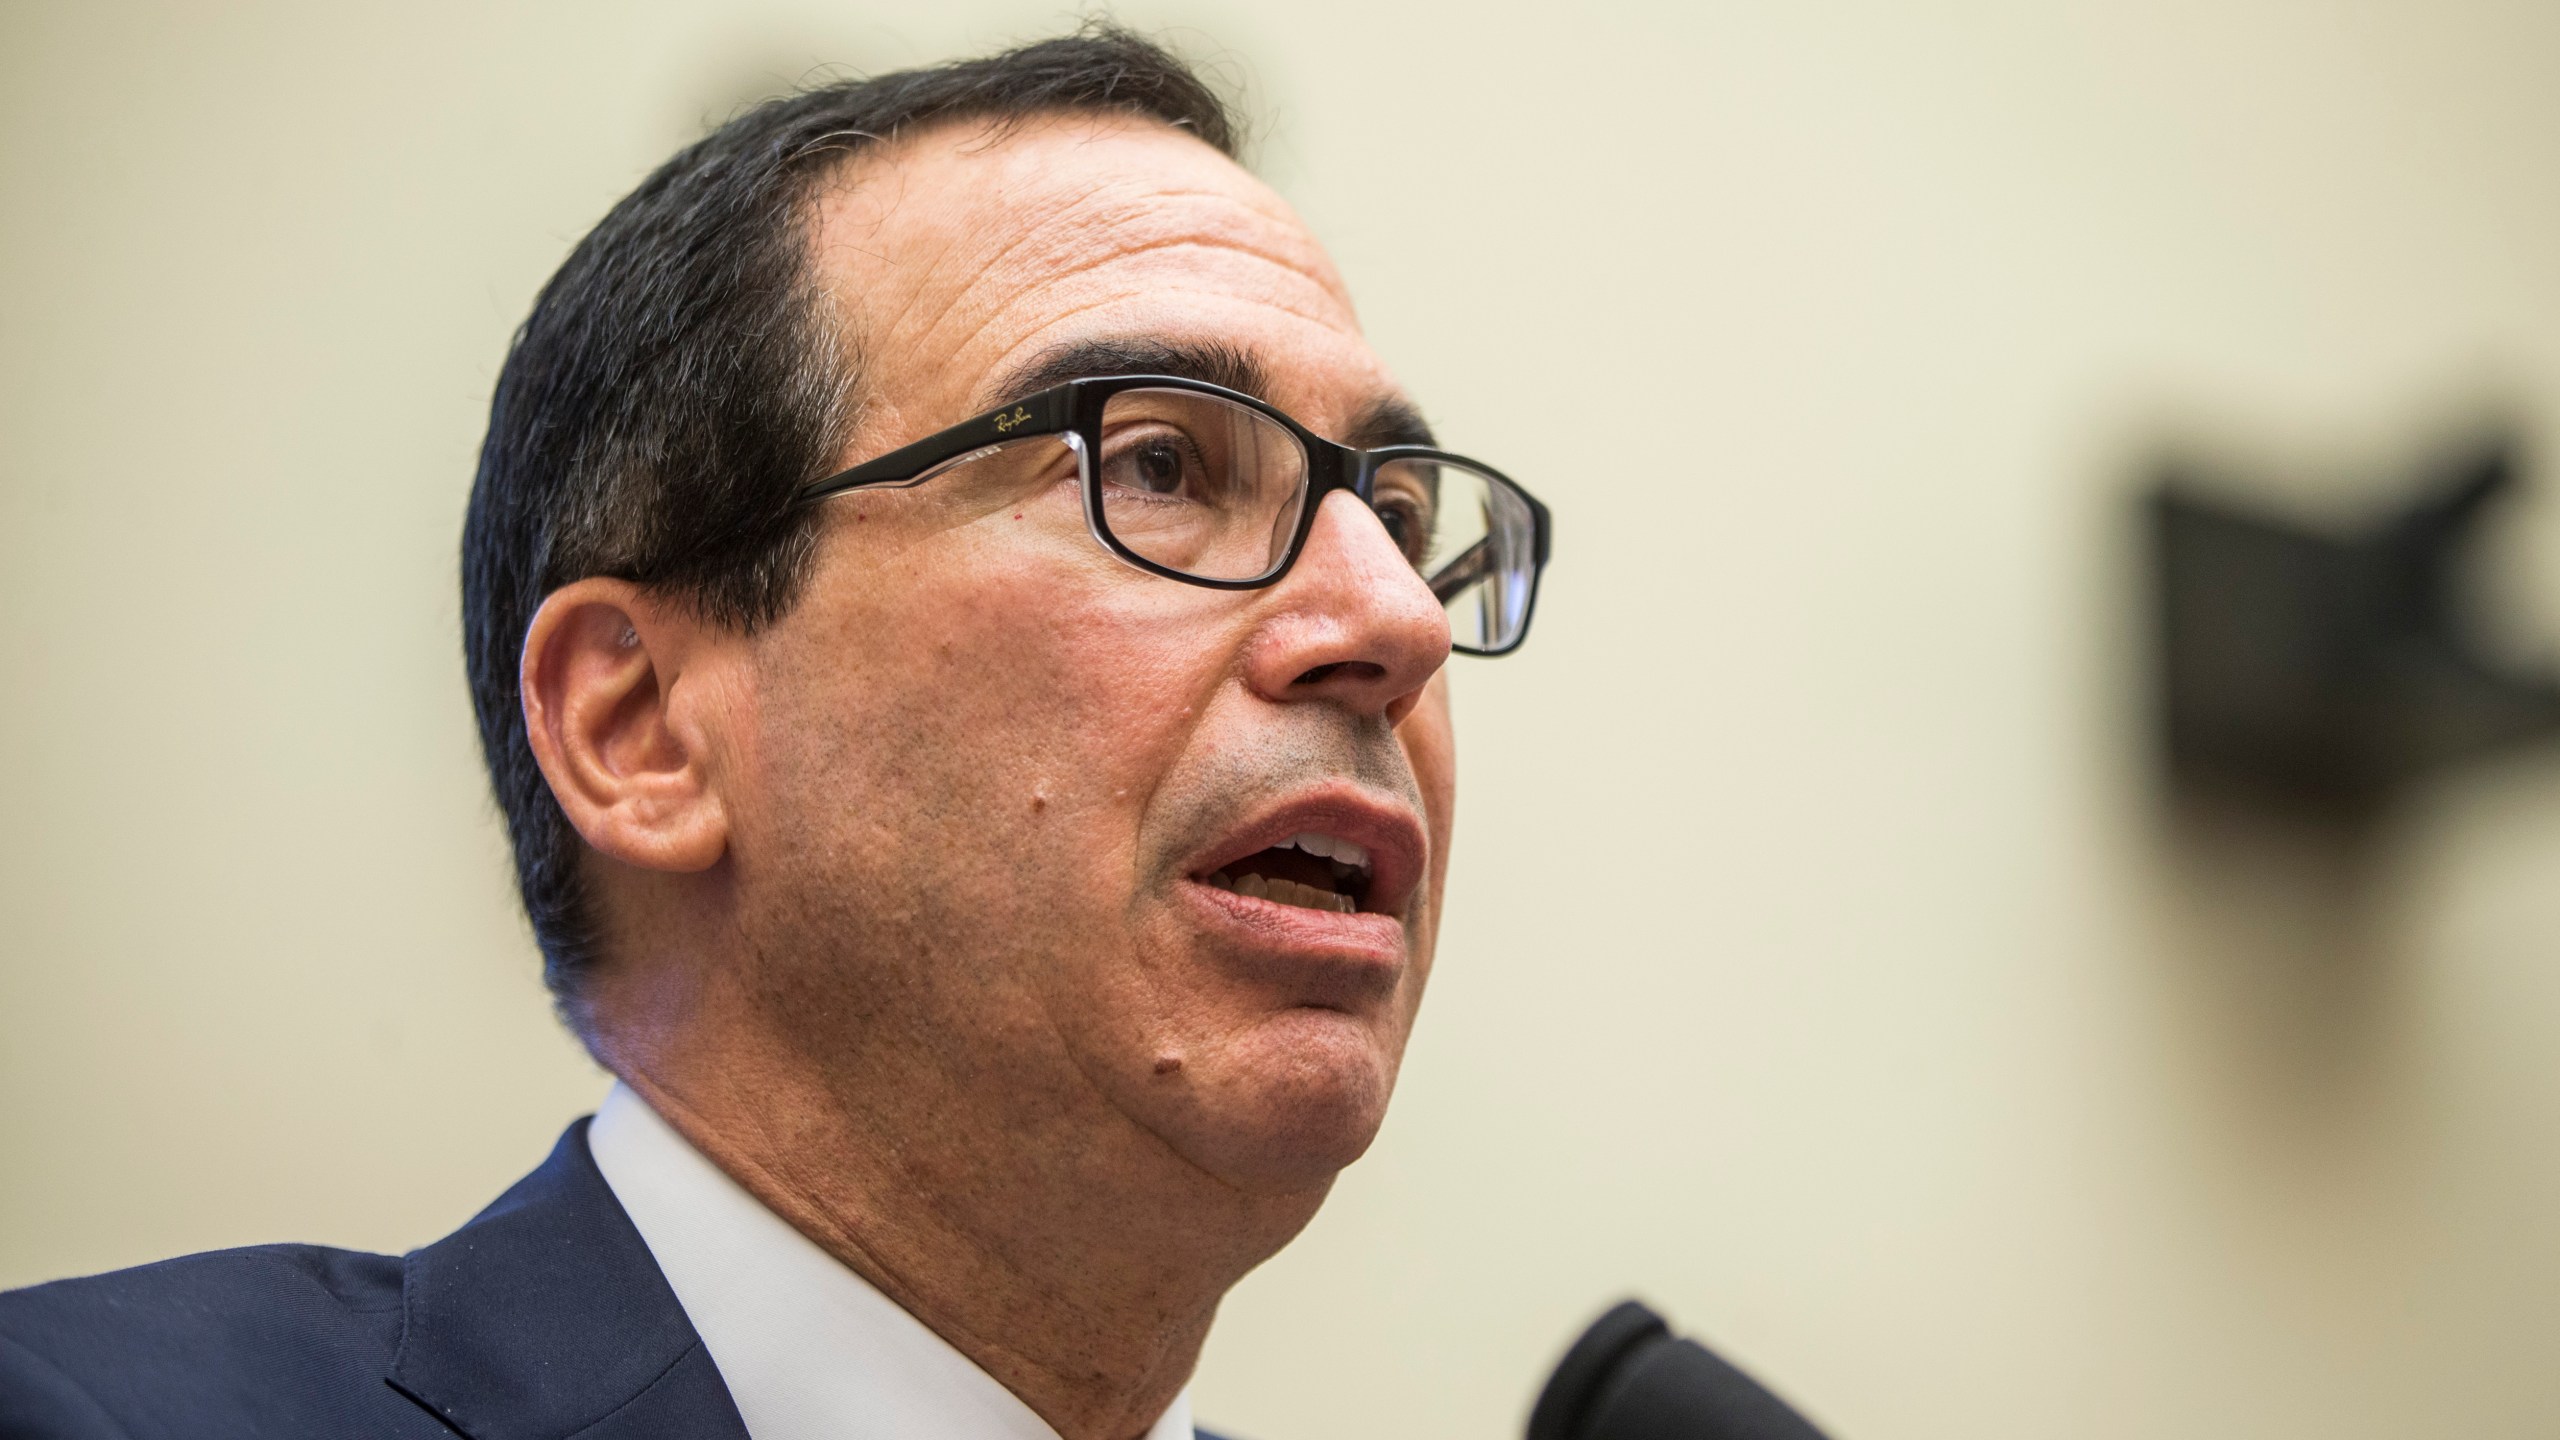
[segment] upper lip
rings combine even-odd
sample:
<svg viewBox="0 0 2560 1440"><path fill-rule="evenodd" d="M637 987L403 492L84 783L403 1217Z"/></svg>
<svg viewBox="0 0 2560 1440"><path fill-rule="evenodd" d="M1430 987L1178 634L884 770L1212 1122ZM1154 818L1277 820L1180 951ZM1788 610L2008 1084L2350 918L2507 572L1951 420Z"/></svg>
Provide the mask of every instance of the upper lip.
<svg viewBox="0 0 2560 1440"><path fill-rule="evenodd" d="M1361 909L1401 916L1422 872L1426 847L1424 826L1409 806L1379 798L1346 781L1332 781L1269 803L1224 835L1185 872L1195 878L1210 875L1265 849L1287 845L1296 834L1313 832L1351 841L1368 852L1369 878Z"/></svg>

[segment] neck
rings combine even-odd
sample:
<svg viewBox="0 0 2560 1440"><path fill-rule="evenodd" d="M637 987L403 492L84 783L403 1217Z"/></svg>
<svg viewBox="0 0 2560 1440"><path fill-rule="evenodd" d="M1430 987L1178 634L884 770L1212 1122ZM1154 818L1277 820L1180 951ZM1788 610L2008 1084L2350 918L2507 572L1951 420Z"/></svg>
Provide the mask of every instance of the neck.
<svg viewBox="0 0 2560 1440"><path fill-rule="evenodd" d="M983 1074L956 1076L943 1064L898 1064L895 1047L867 1046L824 1067L796 1061L786 1046L703 1023L718 1006L689 995L683 1026L615 1025L598 1028L598 1056L696 1148L767 1206L986 1370L1068 1440L1132 1440L1151 1426L1187 1383L1223 1293L1304 1226L1324 1194L1252 1195L1193 1166L1083 1092L1054 1097L1035 1114L983 1115L988 1095L1026 1093Z"/></svg>

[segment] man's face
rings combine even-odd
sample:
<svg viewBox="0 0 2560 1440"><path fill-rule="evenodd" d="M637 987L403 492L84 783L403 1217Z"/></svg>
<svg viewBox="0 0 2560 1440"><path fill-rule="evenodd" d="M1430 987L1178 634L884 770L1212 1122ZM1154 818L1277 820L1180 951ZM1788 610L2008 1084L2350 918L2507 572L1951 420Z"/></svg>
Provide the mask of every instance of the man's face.
<svg viewBox="0 0 2560 1440"><path fill-rule="evenodd" d="M1148 575L1111 556L1085 532L1071 471L987 512L960 478L827 501L816 572L801 604L753 641L751 715L725 781L742 922L776 1026L879 1109L883 1075L972 1111L938 1118L993 1143L1082 1134L1097 1155L1117 1153L1110 1126L1249 1192L1304 1192L1359 1155L1379 1125L1431 961L1454 796L1444 613L1374 515L1347 493L1329 496L1295 569L1269 589L1223 592ZM1019 397L1025 377L1072 354L1241 359L1266 399L1332 439L1374 445L1401 404L1323 251L1275 194L1195 138L1150 121L1069 115L1000 131L937 127L866 154L823 197L813 252L865 384L849 465ZM1349 841L1368 854L1367 875L1341 878L1359 913L1244 895L1215 882L1326 862L1284 850L1298 833Z"/></svg>

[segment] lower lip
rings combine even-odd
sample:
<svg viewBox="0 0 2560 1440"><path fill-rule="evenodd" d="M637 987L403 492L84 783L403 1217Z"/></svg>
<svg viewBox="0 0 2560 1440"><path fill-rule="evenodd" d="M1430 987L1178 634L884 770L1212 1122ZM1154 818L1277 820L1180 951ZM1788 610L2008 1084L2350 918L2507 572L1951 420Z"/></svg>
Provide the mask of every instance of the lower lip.
<svg viewBox="0 0 2560 1440"><path fill-rule="evenodd" d="M1405 929L1399 920L1386 914L1329 912L1252 897L1191 879L1182 884L1195 906L1205 911L1211 928L1242 940L1252 949L1322 964L1389 971L1400 969L1405 959Z"/></svg>

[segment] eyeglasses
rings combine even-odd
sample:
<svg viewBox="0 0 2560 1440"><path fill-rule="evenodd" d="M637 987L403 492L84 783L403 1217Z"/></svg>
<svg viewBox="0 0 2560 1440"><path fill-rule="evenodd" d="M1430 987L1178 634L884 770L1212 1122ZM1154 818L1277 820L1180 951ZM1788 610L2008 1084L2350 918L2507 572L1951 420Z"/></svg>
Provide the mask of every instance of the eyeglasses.
<svg viewBox="0 0 2560 1440"><path fill-rule="evenodd" d="M1477 655L1508 654L1524 640L1550 544L1550 512L1517 484L1482 463L1426 447L1394 446L1365 450L1334 444L1258 399L1206 383L1166 375L1071 380L806 486L797 498L804 505L856 489L907 488L952 475L964 489L954 501L990 513L1061 479L1070 454L1079 478L1086 529L1112 554L1148 573L1211 588L1245 590L1282 580L1303 550L1324 497L1345 489L1367 504L1449 613L1455 649Z"/></svg>

